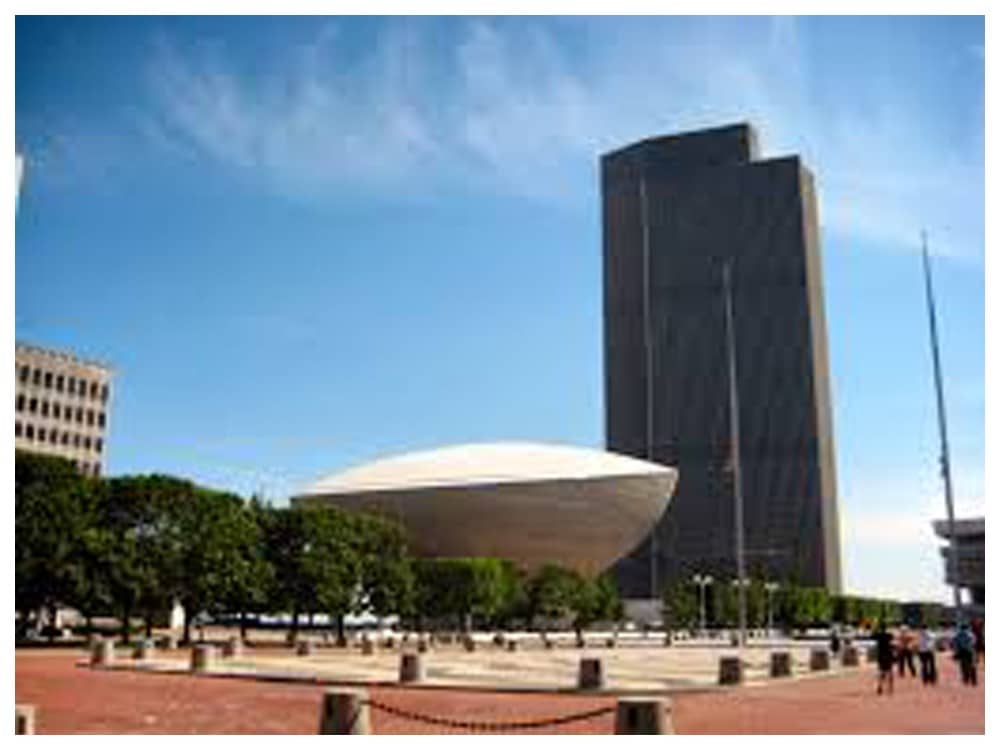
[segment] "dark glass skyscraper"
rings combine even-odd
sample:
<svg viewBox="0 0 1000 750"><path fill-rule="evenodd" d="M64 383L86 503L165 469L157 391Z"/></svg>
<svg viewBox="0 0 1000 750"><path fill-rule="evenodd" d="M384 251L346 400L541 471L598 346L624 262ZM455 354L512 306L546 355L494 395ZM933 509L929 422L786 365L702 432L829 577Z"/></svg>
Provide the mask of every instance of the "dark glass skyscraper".
<svg viewBox="0 0 1000 750"><path fill-rule="evenodd" d="M796 156L758 160L756 136L750 125L742 125L649 139L602 156L606 421L608 449L678 467L680 481L670 506L650 537L615 568L623 595L642 598L678 579L700 573L728 581L736 572L727 357L722 276L723 263L731 260L741 444L747 575L840 589L840 555L825 316L813 177Z"/></svg>

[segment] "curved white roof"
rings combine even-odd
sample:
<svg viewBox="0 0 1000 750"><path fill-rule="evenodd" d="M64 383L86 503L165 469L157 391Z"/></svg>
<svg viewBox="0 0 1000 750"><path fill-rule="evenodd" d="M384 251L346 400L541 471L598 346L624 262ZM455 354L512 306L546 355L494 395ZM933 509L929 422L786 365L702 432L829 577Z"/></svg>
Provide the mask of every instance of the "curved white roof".
<svg viewBox="0 0 1000 750"><path fill-rule="evenodd" d="M630 457L594 449L548 444L507 442L501 443L468 444L410 453L378 460L322 479L305 489L300 495L321 495L409 489L424 487L486 485L524 482L663 474L675 473L675 469Z"/></svg>

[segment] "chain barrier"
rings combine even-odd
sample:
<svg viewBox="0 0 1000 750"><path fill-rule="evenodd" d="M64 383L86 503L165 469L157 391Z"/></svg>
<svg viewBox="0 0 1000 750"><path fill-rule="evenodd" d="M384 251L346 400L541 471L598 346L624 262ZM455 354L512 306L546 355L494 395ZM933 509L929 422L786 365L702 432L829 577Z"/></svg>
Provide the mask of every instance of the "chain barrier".
<svg viewBox="0 0 1000 750"><path fill-rule="evenodd" d="M559 717L532 720L505 722L480 722L436 717L409 711L368 699L362 702L374 709L402 718L423 723L473 731L490 732L515 731L525 729L531 729L556 726L585 720L616 712L615 706L609 706Z"/></svg>

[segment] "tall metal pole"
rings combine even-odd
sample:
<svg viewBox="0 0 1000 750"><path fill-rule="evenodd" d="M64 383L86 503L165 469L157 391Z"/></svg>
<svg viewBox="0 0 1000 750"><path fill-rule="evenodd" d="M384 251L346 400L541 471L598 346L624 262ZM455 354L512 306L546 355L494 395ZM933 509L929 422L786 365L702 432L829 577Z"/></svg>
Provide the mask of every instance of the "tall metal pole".
<svg viewBox="0 0 1000 750"><path fill-rule="evenodd" d="M933 366L936 393L938 422L941 446L940 469L944 484L949 540L949 566L951 573L956 622L963 621L960 588L958 580L957 541L955 535L955 520L945 408L938 342L935 308L927 243L926 231L921 231L922 254Z"/></svg>
<svg viewBox="0 0 1000 750"><path fill-rule="evenodd" d="M692 578L699 589L699 615L701 636L704 636L706 628L706 589L713 581L712 577L708 575L696 575Z"/></svg>
<svg viewBox="0 0 1000 750"><path fill-rule="evenodd" d="M731 260L726 260L723 266L723 278L729 381L730 425L731 456L734 493L735 550L737 565L739 618L739 643L742 648L746 644L746 612L744 516L741 474L739 412L739 405L737 381L735 337L731 288Z"/></svg>
<svg viewBox="0 0 1000 750"><path fill-rule="evenodd" d="M699 619L700 623L700 629L703 635L705 630L706 620L706 607L705 603L706 593L706 583L702 581L699 581L699 589L700 615Z"/></svg>
<svg viewBox="0 0 1000 750"><path fill-rule="evenodd" d="M645 173L640 173L639 187L640 207L640 216L642 235L643 285L643 310L645 365L646 437L646 458L650 461L654 461L653 448L654 439L653 420L653 396L654 390L653 375L653 339L651 315L650 262L650 240ZM658 544L657 537L658 523L654 525L650 538L650 599L654 600L658 599Z"/></svg>
<svg viewBox="0 0 1000 750"><path fill-rule="evenodd" d="M768 626L767 624L769 638L773 635L773 596L777 588L777 584L773 582L766 582L764 587L767 594L768 608Z"/></svg>

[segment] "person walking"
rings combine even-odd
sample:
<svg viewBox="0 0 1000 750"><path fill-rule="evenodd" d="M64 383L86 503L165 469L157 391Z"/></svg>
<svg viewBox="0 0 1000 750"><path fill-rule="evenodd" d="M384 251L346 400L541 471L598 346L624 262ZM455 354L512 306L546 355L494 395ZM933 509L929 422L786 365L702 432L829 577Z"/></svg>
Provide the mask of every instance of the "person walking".
<svg viewBox="0 0 1000 750"><path fill-rule="evenodd" d="M982 664L984 660L985 649L984 628L984 623L982 619L977 618L972 622L971 631L975 641L976 664Z"/></svg>
<svg viewBox="0 0 1000 750"><path fill-rule="evenodd" d="M975 686L977 684L976 657L975 650L976 640L968 625L964 622L960 624L959 629L953 640L954 657L958 660L963 684Z"/></svg>
<svg viewBox="0 0 1000 750"><path fill-rule="evenodd" d="M936 640L933 633L924 625L920 629L918 636L918 652L921 670L921 680L924 685L934 685L937 681L937 677L935 655L934 649Z"/></svg>
<svg viewBox="0 0 1000 750"><path fill-rule="evenodd" d="M840 636L837 628L835 625L831 628L830 643L830 651L835 656L839 653L841 643Z"/></svg>
<svg viewBox="0 0 1000 750"><path fill-rule="evenodd" d="M886 629L884 624L880 623L874 637L876 652L876 659L878 667L877 694L881 695L887 683L889 695L893 694L893 672L894 658L893 637Z"/></svg>
<svg viewBox="0 0 1000 750"><path fill-rule="evenodd" d="M908 667L911 677L916 677L916 671L914 659L914 652L916 648L915 638L909 628L905 624L900 626L897 632L896 645L897 650L896 654L897 658L899 677L905 676L905 671Z"/></svg>

